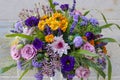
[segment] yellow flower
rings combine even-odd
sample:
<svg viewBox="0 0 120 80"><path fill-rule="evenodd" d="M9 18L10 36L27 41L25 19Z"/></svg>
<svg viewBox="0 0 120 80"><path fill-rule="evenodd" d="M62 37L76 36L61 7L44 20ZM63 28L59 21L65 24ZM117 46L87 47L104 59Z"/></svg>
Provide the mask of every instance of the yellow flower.
<svg viewBox="0 0 120 80"><path fill-rule="evenodd" d="M45 21L43 21L43 20L38 23L38 27L42 32L44 29L46 24Z"/></svg>
<svg viewBox="0 0 120 80"><path fill-rule="evenodd" d="M45 20L49 18L49 16L47 15L45 15L41 17L40 20Z"/></svg>
<svg viewBox="0 0 120 80"><path fill-rule="evenodd" d="M45 41L48 42L53 42L54 38L54 35L52 34L48 34L50 35L45 36Z"/></svg>
<svg viewBox="0 0 120 80"><path fill-rule="evenodd" d="M11 41L11 46L18 45L19 41L19 38L17 36L14 41L13 39L12 43Z"/></svg>
<svg viewBox="0 0 120 80"><path fill-rule="evenodd" d="M51 21L51 24L49 26L53 31L58 29L59 27L59 22L55 20L56 21Z"/></svg>

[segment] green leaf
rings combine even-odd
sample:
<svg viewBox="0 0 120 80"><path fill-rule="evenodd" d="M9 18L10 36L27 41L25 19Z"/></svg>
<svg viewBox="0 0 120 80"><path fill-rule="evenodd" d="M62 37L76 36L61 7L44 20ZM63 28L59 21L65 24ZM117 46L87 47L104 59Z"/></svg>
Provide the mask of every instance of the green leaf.
<svg viewBox="0 0 120 80"><path fill-rule="evenodd" d="M87 11L82 15L87 16L85 15L89 14L90 10Z"/></svg>
<svg viewBox="0 0 120 80"><path fill-rule="evenodd" d="M108 80L111 80L112 72L112 65L110 60L108 56L106 56L108 63Z"/></svg>
<svg viewBox="0 0 120 80"><path fill-rule="evenodd" d="M108 24L106 24L100 27L101 29L108 28L109 28L114 24L112 23Z"/></svg>
<svg viewBox="0 0 120 80"><path fill-rule="evenodd" d="M9 34L5 36L8 37L14 37L18 36L22 38L25 38L29 40L33 40L34 38L30 36L23 34L15 33L17 34Z"/></svg>
<svg viewBox="0 0 120 80"><path fill-rule="evenodd" d="M80 55L84 55L92 57L98 57L98 55L94 53L90 52L86 50L76 50L78 51L74 51L70 54L73 56Z"/></svg>
<svg viewBox="0 0 120 80"><path fill-rule="evenodd" d="M25 74L30 70L28 69L26 69L21 75L19 79L20 80L22 79Z"/></svg>
<svg viewBox="0 0 120 80"><path fill-rule="evenodd" d="M52 8L55 13L55 5L53 4L53 0L48 0L51 8Z"/></svg>
<svg viewBox="0 0 120 80"><path fill-rule="evenodd" d="M106 42L104 43L113 42L117 42L115 39L111 38L102 38L94 41L101 42Z"/></svg>
<svg viewBox="0 0 120 80"><path fill-rule="evenodd" d="M105 79L106 75L104 71L99 67L99 65L91 61L92 60L83 59L82 62L83 60L85 64L94 69L98 72L97 73Z"/></svg>
<svg viewBox="0 0 120 80"><path fill-rule="evenodd" d="M0 74L1 74L8 71L9 70L14 67L16 67L16 64L11 64L11 65L0 69Z"/></svg>
<svg viewBox="0 0 120 80"><path fill-rule="evenodd" d="M106 24L108 24L107 20L103 13L101 12L100 12Z"/></svg>

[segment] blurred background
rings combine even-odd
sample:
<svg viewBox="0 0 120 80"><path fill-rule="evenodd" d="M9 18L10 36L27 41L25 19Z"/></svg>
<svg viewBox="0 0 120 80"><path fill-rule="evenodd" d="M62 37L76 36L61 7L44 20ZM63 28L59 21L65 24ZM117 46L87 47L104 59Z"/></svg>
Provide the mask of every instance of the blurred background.
<svg viewBox="0 0 120 80"><path fill-rule="evenodd" d="M34 4L40 2L41 6L44 5L48 5L47 0L0 0L0 68L11 64L11 63L15 61L13 61L10 56L10 38L6 38L5 35L6 34L8 34L10 29L14 26L12 25L19 20L19 16L18 18L19 12L23 9L34 9ZM88 17L93 17L93 16L99 20L100 22L100 24L104 24L104 21L99 11L103 13L106 17L108 21L109 22L116 23L120 25L120 0L77 0L77 4L76 9L77 9L83 13L84 12L88 10L91 10L90 15L89 13ZM116 44L118 43L112 43L107 46L108 52L108 53L111 57L112 64L113 68L112 80L120 80L120 47ZM16 69L18 68L13 68L15 69L12 69L6 73L5 73L1 75L0 73L0 80L17 80L21 73L22 72ZM106 29L102 32L106 37L110 37L115 38L120 44L120 30L118 30L114 25L112 28L112 31L108 29ZM31 71L22 79L25 80L35 80L34 78L35 70ZM62 4L63 3L69 3L71 7L72 5L73 0L53 0ZM54 80L62 80L62 77L58 75L60 74L58 73L55 78ZM96 77L94 73L91 74L91 79L88 80L96 80ZM43 12L40 10L41 16ZM46 78L45 78L45 80L50 80ZM74 80L78 80L76 77Z"/></svg>

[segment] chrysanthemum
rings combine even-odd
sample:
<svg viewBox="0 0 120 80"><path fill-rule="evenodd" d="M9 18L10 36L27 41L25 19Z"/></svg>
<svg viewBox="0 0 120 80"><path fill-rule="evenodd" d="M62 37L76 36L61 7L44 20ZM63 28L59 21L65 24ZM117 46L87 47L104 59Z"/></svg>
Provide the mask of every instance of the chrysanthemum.
<svg viewBox="0 0 120 80"><path fill-rule="evenodd" d="M67 49L71 49L70 48L67 43L65 43L61 35L60 37L56 37L54 38L54 42L51 44L49 44L52 48L55 53L56 51L59 55L60 56L64 55L62 54L67 54Z"/></svg>

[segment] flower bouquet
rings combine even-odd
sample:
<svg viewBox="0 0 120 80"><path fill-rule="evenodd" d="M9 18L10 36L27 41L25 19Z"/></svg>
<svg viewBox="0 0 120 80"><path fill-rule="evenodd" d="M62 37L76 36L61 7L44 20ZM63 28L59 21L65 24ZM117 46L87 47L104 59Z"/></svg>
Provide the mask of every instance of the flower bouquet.
<svg viewBox="0 0 120 80"><path fill-rule="evenodd" d="M18 62L7 67L3 68L0 71L2 73L7 71L12 68L17 66L19 69L24 71L22 75L20 76L19 80L21 80L24 75L30 70L34 69L34 68L38 70L38 71L35 75L36 80L43 80L43 76L53 77L58 69L58 71L60 71L64 78L68 79L66 80L71 80L76 76L82 80L86 80L89 76L91 71L89 70L94 69L97 75L97 79L99 80L99 76L103 77L105 80L106 76L105 69L106 68L106 64L108 64L108 80L111 80L111 76L112 72L111 63L109 57L107 53L106 45L110 42L115 42L117 41L111 38L104 38L101 32L103 30L101 29L109 28L113 25L115 25L120 29L119 25L112 23L107 23L107 21L104 15L102 14L106 24L101 26L99 24L98 20L92 17L93 18L87 18L86 15L91 11L88 11L83 14L79 11L75 9L76 4L76 0L73 0L73 6L71 7L67 4L60 4L51 0L48 0L50 6L47 6L43 5L42 8L44 15L41 15L39 9L39 4L36 4L34 10L30 10L24 9L20 12L20 16L19 14L20 20L14 24L14 29L10 31L13 33L5 36L14 38L13 42L11 44L11 48L10 53L12 58Z"/></svg>

